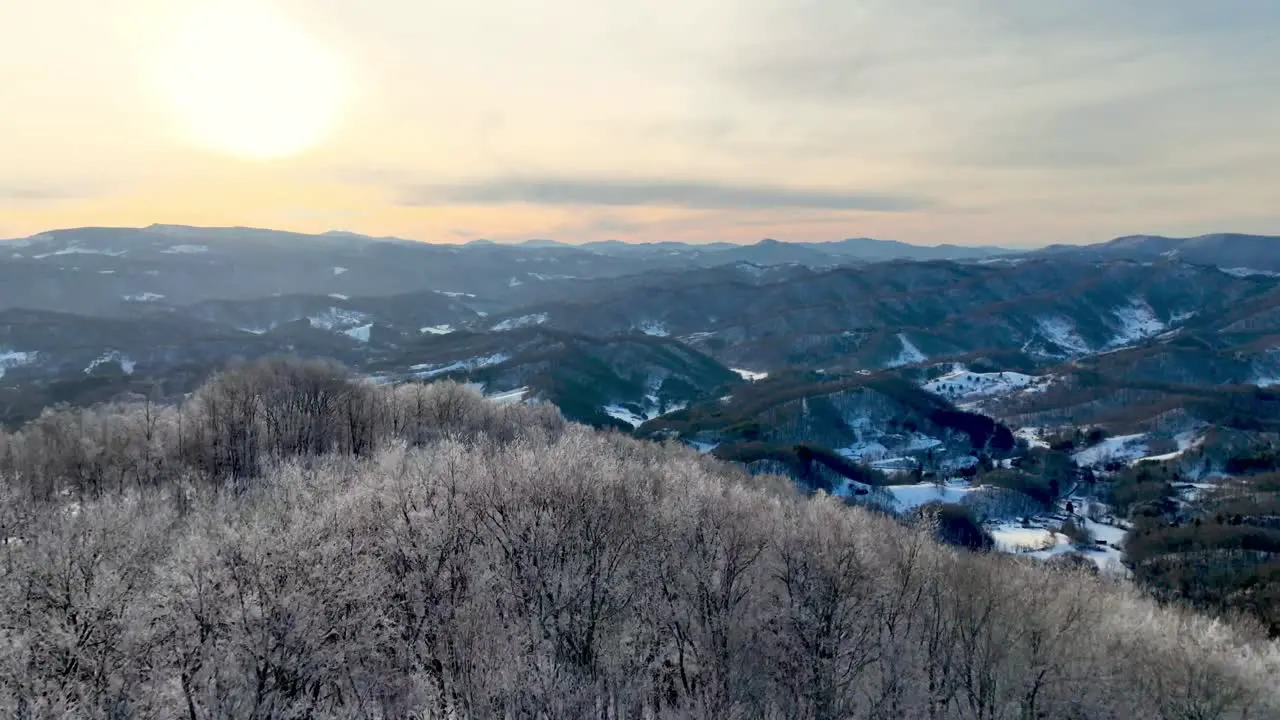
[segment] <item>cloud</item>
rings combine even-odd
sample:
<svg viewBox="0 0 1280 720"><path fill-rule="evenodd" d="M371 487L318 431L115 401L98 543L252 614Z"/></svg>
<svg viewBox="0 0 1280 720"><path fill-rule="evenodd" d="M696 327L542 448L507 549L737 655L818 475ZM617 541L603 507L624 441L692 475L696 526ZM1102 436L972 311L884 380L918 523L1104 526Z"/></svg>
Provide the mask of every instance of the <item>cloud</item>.
<svg viewBox="0 0 1280 720"><path fill-rule="evenodd" d="M944 4L925 0L798 0L761 15L747 50L727 59L722 69L726 88L766 116L783 113L799 137L826 137L832 153L873 146L934 177L987 188L1016 195L1035 170L1046 183L1063 183L1061 173L1094 174L1158 182L1164 172L1187 172L1218 161L1223 149L1248 137L1260 148L1280 141L1280 96L1259 91L1279 80L1280 53L1268 39L1280 31L1280 4L1269 0L1136 0L1120 3L1103 0L953 0ZM1019 171L1017 179L979 174L986 169ZM946 192L929 183L914 183L925 192Z"/></svg>
<svg viewBox="0 0 1280 720"><path fill-rule="evenodd" d="M527 204L551 206L664 207L706 210L749 210L795 208L854 211L899 212L923 209L934 205L930 200L914 196L860 192L846 192L758 185L731 185L712 182L665 179L622 180L609 178L508 177L463 184L414 186L403 191L400 203L413 206L430 206L454 204L480 205Z"/></svg>
<svg viewBox="0 0 1280 720"><path fill-rule="evenodd" d="M88 195L85 188L77 186L33 185L0 185L0 201L15 203L34 203L51 202L83 198Z"/></svg>

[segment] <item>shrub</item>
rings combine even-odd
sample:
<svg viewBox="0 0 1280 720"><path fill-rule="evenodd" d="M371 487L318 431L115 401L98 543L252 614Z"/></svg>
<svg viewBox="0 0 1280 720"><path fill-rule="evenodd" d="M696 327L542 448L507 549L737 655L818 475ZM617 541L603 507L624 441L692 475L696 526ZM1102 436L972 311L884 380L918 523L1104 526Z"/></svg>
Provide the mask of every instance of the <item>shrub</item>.
<svg viewBox="0 0 1280 720"><path fill-rule="evenodd" d="M917 516L936 525L936 536L942 542L975 551L990 551L994 546L994 541L990 534L965 506L949 503L930 503L917 510Z"/></svg>
<svg viewBox="0 0 1280 720"><path fill-rule="evenodd" d="M1069 538L1077 548L1087 548L1091 549L1095 547L1095 538L1093 532L1085 525L1073 519L1068 519L1063 522L1059 528L1059 532Z"/></svg>

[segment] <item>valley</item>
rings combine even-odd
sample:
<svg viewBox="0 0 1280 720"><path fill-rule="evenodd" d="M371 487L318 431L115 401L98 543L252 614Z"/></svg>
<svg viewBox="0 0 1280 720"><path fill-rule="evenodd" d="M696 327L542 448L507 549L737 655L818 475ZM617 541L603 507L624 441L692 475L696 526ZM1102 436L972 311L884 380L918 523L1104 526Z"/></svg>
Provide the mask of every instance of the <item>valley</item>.
<svg viewBox="0 0 1280 720"><path fill-rule="evenodd" d="M953 541L965 546L1090 565L1105 573L1131 577L1127 537L1149 530L1148 516L1189 523L1204 514L1203 499L1239 478L1240 457L1280 455L1280 314L1280 281L1266 241L1231 235L1184 241L1144 239L1017 253L998 249L922 248L865 240L795 245L768 241L753 246L597 243L574 247L555 243L431 245L343 234L308 236L257 230L155 227L59 231L5 244L0 256L0 287L0 420L16 428L53 406L182 399L227 365L283 356L330 359L379 386L456 380L499 403L553 404L568 420L660 442L682 444L761 476L783 474L803 489L904 517L942 509ZM1162 477L1164 504L1136 517L1115 489L1138 474ZM1245 478L1279 469L1266 461L1251 467ZM1223 255L1220 265L1203 263L1206 246Z"/></svg>

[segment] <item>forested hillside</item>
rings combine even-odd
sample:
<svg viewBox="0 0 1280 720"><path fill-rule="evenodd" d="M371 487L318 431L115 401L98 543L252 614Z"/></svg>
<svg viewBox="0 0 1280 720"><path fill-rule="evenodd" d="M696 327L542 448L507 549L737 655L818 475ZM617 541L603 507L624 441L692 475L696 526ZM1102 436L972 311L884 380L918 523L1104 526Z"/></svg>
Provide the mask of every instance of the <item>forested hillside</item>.
<svg viewBox="0 0 1280 720"><path fill-rule="evenodd" d="M939 546L928 521L911 524L839 502L823 493L803 498L786 478L756 477L680 445L648 442L567 423L552 406L492 403L456 384L373 386L326 364L267 361L226 370L176 407L142 403L48 412L0 441L0 711L10 717L213 718L1089 718L1265 718L1280 714L1280 650L1253 624L1216 621L1172 606L1160 607L1130 586L1055 564Z"/></svg>

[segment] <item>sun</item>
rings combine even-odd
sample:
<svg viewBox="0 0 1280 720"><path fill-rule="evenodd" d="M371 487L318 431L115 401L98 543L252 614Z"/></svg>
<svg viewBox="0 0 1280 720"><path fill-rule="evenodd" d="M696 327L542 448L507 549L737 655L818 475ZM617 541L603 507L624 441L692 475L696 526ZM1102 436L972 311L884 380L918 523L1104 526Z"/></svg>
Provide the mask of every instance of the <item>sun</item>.
<svg viewBox="0 0 1280 720"><path fill-rule="evenodd" d="M270 160L296 155L319 145L336 129L347 101L349 79L342 59L266 3L241 0L206 0L176 16L173 27L155 60L162 96L175 112L185 138L210 150L249 159Z"/></svg>

